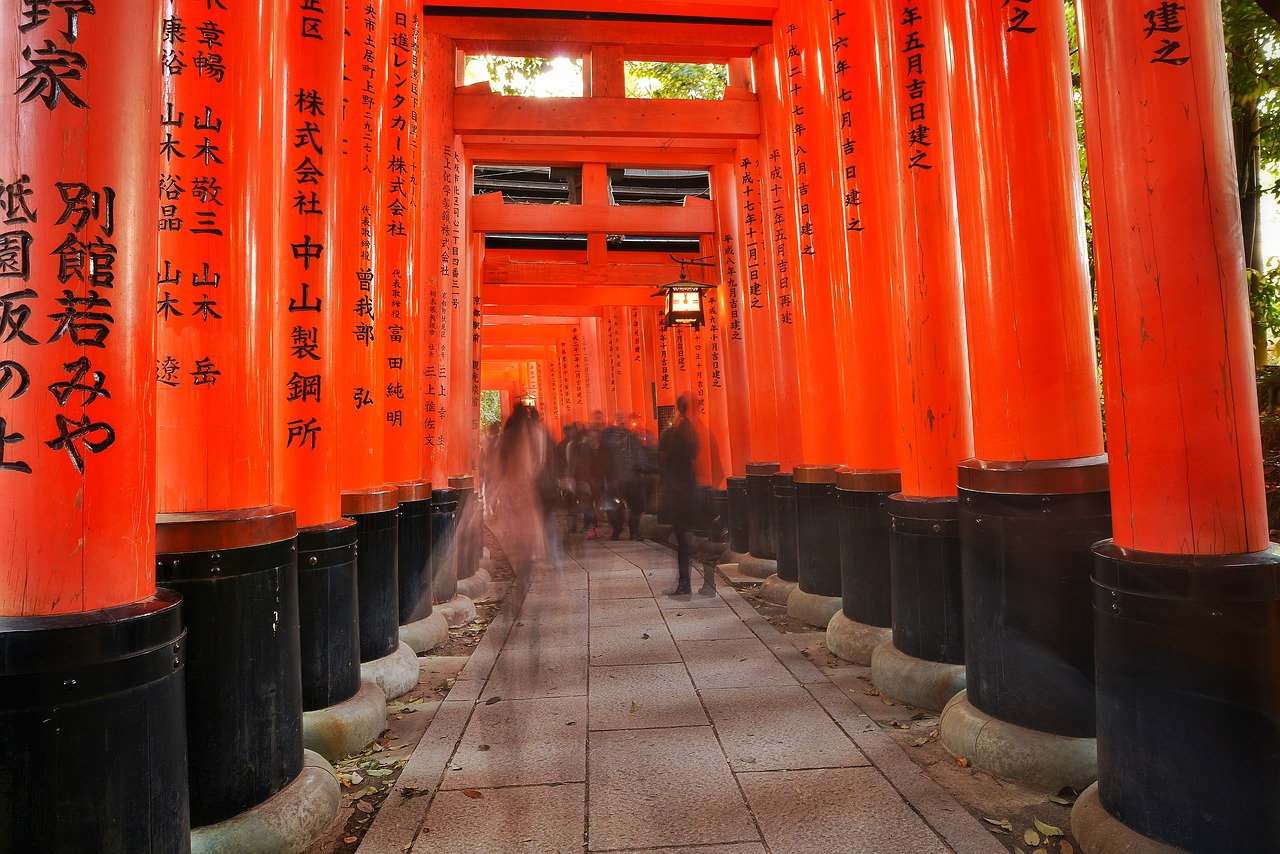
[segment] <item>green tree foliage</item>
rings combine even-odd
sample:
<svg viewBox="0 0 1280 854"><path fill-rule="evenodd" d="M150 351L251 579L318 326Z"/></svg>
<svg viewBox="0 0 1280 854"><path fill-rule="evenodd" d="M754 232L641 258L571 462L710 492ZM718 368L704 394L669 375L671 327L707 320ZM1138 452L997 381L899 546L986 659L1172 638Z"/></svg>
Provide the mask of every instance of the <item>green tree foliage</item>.
<svg viewBox="0 0 1280 854"><path fill-rule="evenodd" d="M483 428L491 424L501 424L502 418L500 392L491 390L481 391L480 421Z"/></svg>
<svg viewBox="0 0 1280 854"><path fill-rule="evenodd" d="M629 61L625 63L626 77L626 93L628 97L662 99L719 100L728 81L727 66L686 63L675 63L640 61Z"/></svg>

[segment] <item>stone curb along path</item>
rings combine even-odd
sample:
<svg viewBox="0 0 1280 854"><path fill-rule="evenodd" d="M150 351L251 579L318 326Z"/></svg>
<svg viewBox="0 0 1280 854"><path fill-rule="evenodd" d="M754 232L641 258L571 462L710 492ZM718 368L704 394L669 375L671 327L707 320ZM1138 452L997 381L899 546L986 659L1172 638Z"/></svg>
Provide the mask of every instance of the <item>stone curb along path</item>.
<svg viewBox="0 0 1280 854"><path fill-rule="evenodd" d="M904 802L947 847L959 854L1005 854L1006 849L971 815L917 765L829 679L734 590L722 584L717 595L853 743L888 784L896 799L882 786L876 789L881 799ZM505 601L435 715L358 848L358 854L405 854L419 841L425 819L480 701L499 654L522 613L528 591L555 579L535 569L535 579L517 578ZM640 543L591 543L586 547L594 555L626 562ZM802 806L796 820L820 823L832 813L830 803L808 815ZM665 567L671 552L646 543ZM733 849L764 851L759 840ZM655 575L645 563L634 564L647 579ZM765 732L771 724L762 719L755 727ZM606 730L591 733L598 737L614 734ZM424 839L418 850L433 850ZM775 850L779 850L776 838L768 837ZM706 815L707 823L716 822L716 815ZM752 642L744 637L738 642L748 647ZM796 773L816 774L820 769Z"/></svg>

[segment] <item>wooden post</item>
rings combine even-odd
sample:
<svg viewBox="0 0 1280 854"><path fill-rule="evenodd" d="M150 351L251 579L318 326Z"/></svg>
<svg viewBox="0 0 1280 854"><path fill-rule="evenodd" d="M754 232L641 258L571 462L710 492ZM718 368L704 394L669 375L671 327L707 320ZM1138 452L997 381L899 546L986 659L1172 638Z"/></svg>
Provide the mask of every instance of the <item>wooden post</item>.
<svg viewBox="0 0 1280 854"><path fill-rule="evenodd" d="M9 131L0 164L4 225L0 232L0 488L5 509L0 519L0 646L7 650L0 668L0 763L30 771L0 783L0 839L15 851L122 852L190 849L183 684L186 649L177 594L155 590L154 413L155 305L152 288L156 251L157 127L161 113L156 65L160 49L160 16L146 4L70 4L58 7L13 4L0 44L9 79L0 103Z"/></svg>

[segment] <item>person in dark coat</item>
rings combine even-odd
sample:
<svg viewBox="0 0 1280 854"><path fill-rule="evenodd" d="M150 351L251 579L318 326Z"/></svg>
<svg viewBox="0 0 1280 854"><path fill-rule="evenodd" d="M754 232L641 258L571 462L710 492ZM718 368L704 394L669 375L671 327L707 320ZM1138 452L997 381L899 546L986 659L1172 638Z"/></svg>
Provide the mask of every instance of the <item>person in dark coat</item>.
<svg viewBox="0 0 1280 854"><path fill-rule="evenodd" d="M678 578L676 587L667 594L671 596L686 596L691 594L690 569L691 556L690 531L696 526L697 504L697 484L694 464L698 453L699 442L697 434L689 418L690 397L683 393L676 401L677 419L661 436L659 442L659 456L661 475L661 499L673 529L677 546Z"/></svg>

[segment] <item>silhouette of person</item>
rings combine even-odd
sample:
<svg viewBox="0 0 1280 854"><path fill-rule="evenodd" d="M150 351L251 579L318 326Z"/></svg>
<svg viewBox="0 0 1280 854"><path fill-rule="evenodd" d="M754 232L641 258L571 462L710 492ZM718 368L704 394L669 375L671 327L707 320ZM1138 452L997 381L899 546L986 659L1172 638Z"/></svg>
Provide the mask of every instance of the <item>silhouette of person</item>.
<svg viewBox="0 0 1280 854"><path fill-rule="evenodd" d="M697 482L694 468L699 446L698 436L689 417L691 401L690 394L681 394L676 403L677 419L659 438L659 454L661 474L661 499L671 523L676 540L678 577L676 587L666 594L675 597L687 596L691 593L690 570L691 554L690 531L695 527L697 519ZM715 588L705 583L699 594L709 595Z"/></svg>

